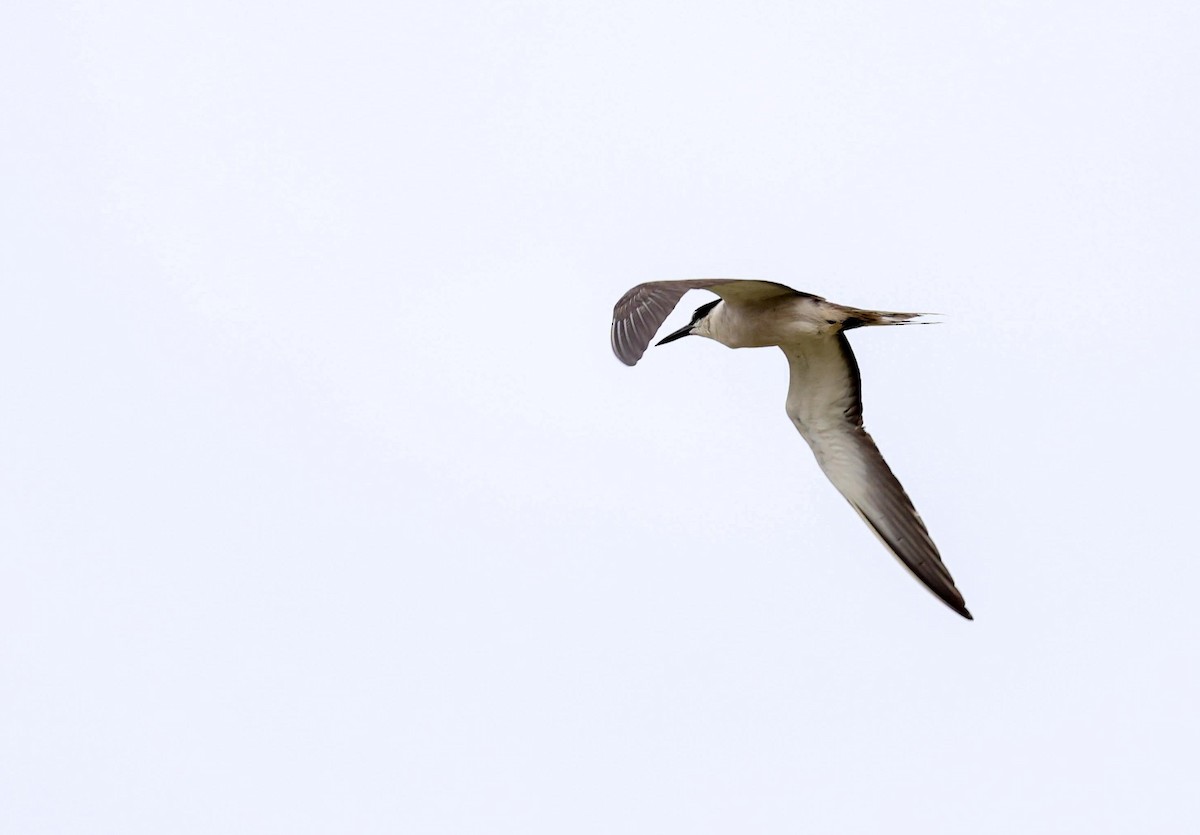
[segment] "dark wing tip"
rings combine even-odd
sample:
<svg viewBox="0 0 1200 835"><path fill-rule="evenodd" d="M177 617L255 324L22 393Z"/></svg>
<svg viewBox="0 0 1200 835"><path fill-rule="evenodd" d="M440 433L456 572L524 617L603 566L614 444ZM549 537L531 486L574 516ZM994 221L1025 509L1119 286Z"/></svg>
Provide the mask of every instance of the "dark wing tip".
<svg viewBox="0 0 1200 835"><path fill-rule="evenodd" d="M645 352L645 347L639 344L639 338L630 335L630 322L626 319L614 319L611 330L611 344L614 355L624 364L631 367L637 364Z"/></svg>
<svg viewBox="0 0 1200 835"><path fill-rule="evenodd" d="M919 574L913 570L914 575L930 591L950 609L967 620L973 621L974 617L967 608L961 595L951 580L948 586L942 586Z"/></svg>
<svg viewBox="0 0 1200 835"><path fill-rule="evenodd" d="M635 365L645 353L653 337L684 294L690 289L699 289L713 282L709 280L650 282L638 285L626 292L614 306L611 339L613 351L620 361L629 366Z"/></svg>
<svg viewBox="0 0 1200 835"><path fill-rule="evenodd" d="M948 582L945 586L934 581L929 576L923 576L915 571L914 575L940 600L949 608L964 618L973 621L974 617L966 607L964 599L951 579L947 576Z"/></svg>
<svg viewBox="0 0 1200 835"><path fill-rule="evenodd" d="M861 517L887 548L922 585L949 608L967 620L974 620L973 616L966 607L964 599L944 565L920 518L888 467L886 480L896 492L890 495L897 500L903 499L903 504L891 509L901 511L896 518L902 519L915 526L915 531L923 535L912 540L919 543L915 549L900 546L903 542L890 535L857 503L851 502ZM881 455L878 460L886 468Z"/></svg>

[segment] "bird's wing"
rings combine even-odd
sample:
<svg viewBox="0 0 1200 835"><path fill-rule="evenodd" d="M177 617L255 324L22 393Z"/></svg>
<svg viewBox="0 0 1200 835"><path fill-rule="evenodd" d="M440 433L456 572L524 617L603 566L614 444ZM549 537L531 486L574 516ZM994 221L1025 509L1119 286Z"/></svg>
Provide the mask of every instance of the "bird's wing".
<svg viewBox="0 0 1200 835"><path fill-rule="evenodd" d="M620 360L630 366L635 365L642 356L653 337L684 294L691 289L709 289L727 301L756 301L783 295L810 296L777 283L751 280L725 279L693 279L687 280L649 282L636 286L623 295L614 308L611 336L613 351Z"/></svg>
<svg viewBox="0 0 1200 835"><path fill-rule="evenodd" d="M890 551L911 573L952 609L967 619L972 619L919 514L863 426L860 377L857 364L846 337L840 333L835 338L810 340L782 346L790 364L790 380L786 413L809 444L822 470Z"/></svg>

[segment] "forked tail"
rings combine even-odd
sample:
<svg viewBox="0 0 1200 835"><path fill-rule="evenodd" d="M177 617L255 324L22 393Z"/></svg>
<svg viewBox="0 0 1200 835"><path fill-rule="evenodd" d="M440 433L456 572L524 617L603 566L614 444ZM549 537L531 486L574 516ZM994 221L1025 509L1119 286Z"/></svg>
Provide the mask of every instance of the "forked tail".
<svg viewBox="0 0 1200 835"><path fill-rule="evenodd" d="M936 321L914 321L939 314L895 312L866 310L841 306L846 318L843 323L843 330L866 326L885 325L929 324L936 324Z"/></svg>

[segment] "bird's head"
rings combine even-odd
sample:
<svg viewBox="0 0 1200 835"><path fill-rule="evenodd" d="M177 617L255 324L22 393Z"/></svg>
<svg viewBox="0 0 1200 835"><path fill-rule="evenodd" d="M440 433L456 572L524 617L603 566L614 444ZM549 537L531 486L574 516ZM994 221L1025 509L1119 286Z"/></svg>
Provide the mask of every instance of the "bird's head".
<svg viewBox="0 0 1200 835"><path fill-rule="evenodd" d="M656 345L663 345L689 335L711 336L709 315L722 299L717 299L696 309L688 325L670 334L657 342Z"/></svg>

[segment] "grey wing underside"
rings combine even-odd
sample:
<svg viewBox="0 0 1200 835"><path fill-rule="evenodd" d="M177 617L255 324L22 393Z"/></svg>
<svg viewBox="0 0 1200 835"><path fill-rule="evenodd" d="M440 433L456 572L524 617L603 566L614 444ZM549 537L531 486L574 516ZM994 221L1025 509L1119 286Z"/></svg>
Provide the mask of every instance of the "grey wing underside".
<svg viewBox="0 0 1200 835"><path fill-rule="evenodd" d="M832 339L813 340L809 343L782 346L789 361L791 375L787 405L788 415L809 444L822 470L888 549L928 589L962 617L973 619L915 507L863 426L860 382L857 364L844 334Z"/></svg>
<svg viewBox="0 0 1200 835"><path fill-rule="evenodd" d="M761 281L717 278L650 282L638 285L624 294L614 307L611 338L614 353L626 365L633 366L640 360L654 336L685 293L694 289L708 289L726 300L760 300L783 295L811 296L777 283Z"/></svg>

